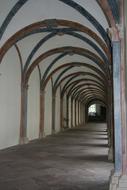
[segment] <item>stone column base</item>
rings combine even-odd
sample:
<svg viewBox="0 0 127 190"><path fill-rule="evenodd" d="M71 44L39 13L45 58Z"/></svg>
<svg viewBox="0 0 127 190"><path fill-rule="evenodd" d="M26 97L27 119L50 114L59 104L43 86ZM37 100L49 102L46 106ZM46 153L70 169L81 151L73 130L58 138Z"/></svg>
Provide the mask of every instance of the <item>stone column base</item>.
<svg viewBox="0 0 127 190"><path fill-rule="evenodd" d="M119 173L115 174L115 173L111 175L110 181L110 185L109 190L127 190L127 175L120 175Z"/></svg>
<svg viewBox="0 0 127 190"><path fill-rule="evenodd" d="M27 144L29 141L30 140L26 137L21 137L19 140L19 144L22 145L23 144Z"/></svg>
<svg viewBox="0 0 127 190"><path fill-rule="evenodd" d="M45 137L45 133L44 132L40 132L39 135L39 139L41 139Z"/></svg>
<svg viewBox="0 0 127 190"><path fill-rule="evenodd" d="M113 148L111 147L109 147L108 154L108 159L109 161L113 161Z"/></svg>
<svg viewBox="0 0 127 190"><path fill-rule="evenodd" d="M57 132L54 130L52 130L52 135L55 135Z"/></svg>
<svg viewBox="0 0 127 190"><path fill-rule="evenodd" d="M64 130L64 128L62 126L60 129L60 132L63 132Z"/></svg>

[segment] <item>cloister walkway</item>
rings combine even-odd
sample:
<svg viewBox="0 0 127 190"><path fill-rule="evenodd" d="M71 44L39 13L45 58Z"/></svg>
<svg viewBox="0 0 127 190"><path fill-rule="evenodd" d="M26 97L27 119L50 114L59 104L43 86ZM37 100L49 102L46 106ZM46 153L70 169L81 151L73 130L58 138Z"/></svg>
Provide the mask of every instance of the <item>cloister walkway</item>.
<svg viewBox="0 0 127 190"><path fill-rule="evenodd" d="M86 125L88 126L77 128L71 129L53 136L49 136L41 140L34 141L28 144L20 146L16 146L2 151L0 153L0 189L3 190L108 190L109 177L112 167L112 163L109 163L107 157L108 150L107 143L107 139L106 124L102 123L100 124L96 123L90 123Z"/></svg>

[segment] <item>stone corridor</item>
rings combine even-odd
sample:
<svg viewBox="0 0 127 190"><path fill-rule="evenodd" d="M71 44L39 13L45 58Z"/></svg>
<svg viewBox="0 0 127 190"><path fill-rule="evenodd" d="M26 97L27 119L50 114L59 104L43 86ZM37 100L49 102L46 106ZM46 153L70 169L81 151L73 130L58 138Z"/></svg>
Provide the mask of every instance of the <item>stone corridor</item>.
<svg viewBox="0 0 127 190"><path fill-rule="evenodd" d="M0 190L108 190L109 184L109 178L110 172L112 168L112 163L108 163L107 152L108 154L106 124L94 123L90 123L86 125L88 126L78 128L70 129L55 135L46 137L42 140L33 141L27 145L17 146L0 151Z"/></svg>

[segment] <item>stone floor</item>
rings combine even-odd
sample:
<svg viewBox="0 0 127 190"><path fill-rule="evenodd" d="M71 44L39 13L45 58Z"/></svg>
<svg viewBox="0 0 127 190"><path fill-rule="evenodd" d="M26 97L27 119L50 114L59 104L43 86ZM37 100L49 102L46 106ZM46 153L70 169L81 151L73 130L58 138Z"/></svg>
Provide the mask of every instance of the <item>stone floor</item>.
<svg viewBox="0 0 127 190"><path fill-rule="evenodd" d="M77 128L61 133L57 135L47 137L43 140L34 141L26 145L18 146L1 151L0 152L0 190L108 190L108 181L112 164L107 161L107 141L106 124L96 124L92 123L83 128Z"/></svg>

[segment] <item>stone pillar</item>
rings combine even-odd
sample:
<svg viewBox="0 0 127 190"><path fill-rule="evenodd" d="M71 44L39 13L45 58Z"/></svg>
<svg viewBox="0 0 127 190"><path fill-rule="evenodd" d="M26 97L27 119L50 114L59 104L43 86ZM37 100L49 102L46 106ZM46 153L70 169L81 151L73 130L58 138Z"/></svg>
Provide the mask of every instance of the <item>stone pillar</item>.
<svg viewBox="0 0 127 190"><path fill-rule="evenodd" d="M78 100L78 121L77 122L79 127L80 123L80 119L79 121L80 115L80 102Z"/></svg>
<svg viewBox="0 0 127 190"><path fill-rule="evenodd" d="M114 132L115 138L115 172L121 172L122 168L122 138L121 134L122 130L121 119L121 89L120 72L120 62L121 64L120 55L120 41L115 41L112 43L113 49L113 78L114 102L114 122L115 128Z"/></svg>
<svg viewBox="0 0 127 190"><path fill-rule="evenodd" d="M45 104L45 91L44 90L40 90L40 118L39 131L39 137L40 139L44 137L45 136L44 131L44 118Z"/></svg>
<svg viewBox="0 0 127 190"><path fill-rule="evenodd" d="M127 42L126 44L127 40L127 10L126 12L127 6L127 1L123 0L121 0L120 9L121 18L120 23L121 23L119 27L121 43L121 88L122 104L121 102L122 108L122 147L123 159L123 163L122 172L124 176L124 180L125 178L125 176L127 176L127 109L126 111L127 107L127 83L126 85L127 79L126 77L127 73ZM126 30L125 28L126 26ZM126 178L127 181L127 177Z"/></svg>
<svg viewBox="0 0 127 190"><path fill-rule="evenodd" d="M75 127L75 117L76 113L75 104L75 99L73 97L73 127Z"/></svg>
<svg viewBox="0 0 127 190"><path fill-rule="evenodd" d="M84 126L84 112L83 107L83 103L81 103L81 125Z"/></svg>
<svg viewBox="0 0 127 190"><path fill-rule="evenodd" d="M66 127L70 128L69 127L69 96L67 94L66 103Z"/></svg>
<svg viewBox="0 0 127 190"><path fill-rule="evenodd" d="M81 121L82 111L81 113L82 107L82 103L80 101L80 125L82 125L82 119Z"/></svg>
<svg viewBox="0 0 127 190"><path fill-rule="evenodd" d="M74 103L75 107L75 128L77 125L77 102L75 98L75 105Z"/></svg>
<svg viewBox="0 0 127 190"><path fill-rule="evenodd" d="M109 151L108 152L108 160L113 161L114 159L114 132L113 117L113 107L112 100L113 102L112 94L112 90L111 90L113 87L110 82L109 86L108 95L109 93L108 101L107 114L106 112L107 116L107 123L108 127L107 125L108 140Z"/></svg>
<svg viewBox="0 0 127 190"><path fill-rule="evenodd" d="M82 116L82 103L80 106L80 121L81 125L83 125Z"/></svg>
<svg viewBox="0 0 127 190"><path fill-rule="evenodd" d="M71 128L71 97L69 95L68 106L68 127Z"/></svg>
<svg viewBox="0 0 127 190"><path fill-rule="evenodd" d="M125 62L123 56L124 47L122 45L123 41L122 39L118 40L113 41L113 70L114 90L114 127L115 147L115 168L111 175L110 184L110 190L126 190L127 188L127 162L126 158L127 154L126 147L127 149L126 139L127 137L125 133L126 131L126 119L125 114L126 116L125 91L124 92L125 85L125 79L123 75L123 69L125 73ZM121 37L120 33L119 29L118 28L119 34ZM116 35L115 31L113 34L115 33Z"/></svg>
<svg viewBox="0 0 127 190"><path fill-rule="evenodd" d="M84 109L82 104L82 125L84 125Z"/></svg>
<svg viewBox="0 0 127 190"><path fill-rule="evenodd" d="M71 127L73 127L73 98L71 96Z"/></svg>
<svg viewBox="0 0 127 190"><path fill-rule="evenodd" d="M27 132L27 106L28 90L28 86L27 84L23 85L22 83L21 88L21 112L20 127L20 135L19 144L23 144L28 143Z"/></svg>
<svg viewBox="0 0 127 190"><path fill-rule="evenodd" d="M83 124L85 127L85 107L83 103Z"/></svg>
<svg viewBox="0 0 127 190"><path fill-rule="evenodd" d="M60 95L60 126L61 124L60 128L61 126L61 131L63 131L63 96Z"/></svg>
<svg viewBox="0 0 127 190"><path fill-rule="evenodd" d="M89 122L88 121L88 105L85 105L85 123Z"/></svg>
<svg viewBox="0 0 127 190"><path fill-rule="evenodd" d="M56 133L55 128L55 116L56 108L55 110L56 106L56 95L53 90L52 95L52 134L55 134Z"/></svg>

